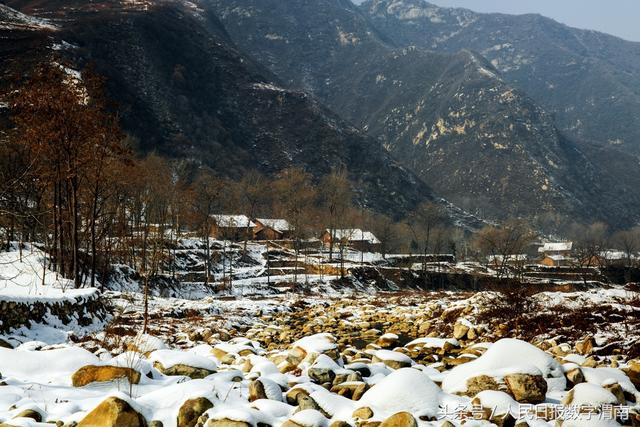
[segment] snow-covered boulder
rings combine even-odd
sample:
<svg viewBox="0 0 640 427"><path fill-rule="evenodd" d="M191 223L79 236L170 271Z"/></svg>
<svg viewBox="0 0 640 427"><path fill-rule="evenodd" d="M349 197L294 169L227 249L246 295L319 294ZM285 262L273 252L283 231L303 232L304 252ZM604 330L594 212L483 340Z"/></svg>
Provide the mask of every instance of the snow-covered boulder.
<svg viewBox="0 0 640 427"><path fill-rule="evenodd" d="M174 376L186 376L195 379L199 379L204 378L216 372L217 368L216 362L211 358L204 357L197 354L178 350L161 349L153 352L149 355L149 361L153 363L153 366L165 375Z"/></svg>
<svg viewBox="0 0 640 427"><path fill-rule="evenodd" d="M92 427L96 426L107 427L141 427L146 426L146 421L143 416L134 409L128 401L118 397L110 397L103 401L82 419L77 425L77 427Z"/></svg>
<svg viewBox="0 0 640 427"><path fill-rule="evenodd" d="M380 425L380 427L416 427L419 425L413 415L407 412L403 411L392 415L383 421Z"/></svg>
<svg viewBox="0 0 640 427"><path fill-rule="evenodd" d="M283 395L282 390L277 383L265 377L260 377L249 384L248 398L250 402L261 399L268 399L278 401L283 401Z"/></svg>
<svg viewBox="0 0 640 427"><path fill-rule="evenodd" d="M437 416L442 391L427 375L417 369L409 368L402 368L391 373L368 390L357 403L359 407L367 406L373 409L375 418L382 420L398 412L406 411L419 417L422 416L433 417Z"/></svg>
<svg viewBox="0 0 640 427"><path fill-rule="evenodd" d="M210 400L204 397L198 397L185 401L179 409L177 420L177 427L190 427L195 426L199 418L208 410L214 406Z"/></svg>
<svg viewBox="0 0 640 427"><path fill-rule="evenodd" d="M538 403L544 400L547 389L564 390L566 382L562 367L552 356L532 345L516 339L502 339L493 344L482 356L470 362L457 366L445 375L442 385L444 392L468 395L472 396L483 390L497 390L503 388L521 402L532 403Z"/></svg>
<svg viewBox="0 0 640 427"><path fill-rule="evenodd" d="M598 384L582 383L573 387L567 394L563 400L563 404L568 405L577 406L575 407L584 406L597 407L606 404L611 404L613 405L618 403L615 395Z"/></svg>
<svg viewBox="0 0 640 427"><path fill-rule="evenodd" d="M414 363L412 359L408 356L402 353L396 351L384 350L379 350L374 353L372 360L374 362L381 362L393 369L399 369L409 367Z"/></svg>
<svg viewBox="0 0 640 427"><path fill-rule="evenodd" d="M76 347L69 347L44 351L29 351L0 348L0 371L3 377L14 377L24 381L31 381L44 384L48 383L71 384L71 375L82 367L89 365L99 365L100 361L95 355L83 349Z"/></svg>
<svg viewBox="0 0 640 427"><path fill-rule="evenodd" d="M82 387L95 382L107 382L125 380L132 384L136 384L140 383L141 373L129 367L112 366L104 365L99 366L93 365L87 365L77 370L71 377L73 387Z"/></svg>

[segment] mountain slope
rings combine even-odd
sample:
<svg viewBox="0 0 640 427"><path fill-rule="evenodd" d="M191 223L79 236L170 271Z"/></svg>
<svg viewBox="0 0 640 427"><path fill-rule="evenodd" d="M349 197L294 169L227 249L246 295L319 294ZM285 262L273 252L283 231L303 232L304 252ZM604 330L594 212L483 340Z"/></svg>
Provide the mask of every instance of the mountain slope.
<svg viewBox="0 0 640 427"><path fill-rule="evenodd" d="M455 54L437 53L414 47L396 47L402 44L386 36L356 7L340 0L321 0L317 2L266 0L211 0L233 41L283 79L313 92L335 111L380 140L393 155L427 182L439 194L468 210L488 218L529 217L546 223L546 218L559 216L582 221L603 220L615 225L634 223L638 218L637 210L640 200L631 190L638 174L631 171L610 191L603 195L593 191L614 178L587 154L593 151L562 136L555 127L553 117L526 95L506 82L498 71L479 54L466 50ZM623 156L629 165L635 160L616 151L611 157ZM611 213L611 205L620 207Z"/></svg>
<svg viewBox="0 0 640 427"><path fill-rule="evenodd" d="M538 15L524 15L482 14L463 9L437 7L422 0L369 0L361 5L361 9L387 37L400 46L417 46L437 51L454 53L462 49L470 49L481 53L497 68L505 79L528 94L555 116L559 128L581 139L614 145L629 153L640 154L640 126L636 123L640 113L640 44L593 31L575 29Z"/></svg>
<svg viewBox="0 0 640 427"><path fill-rule="evenodd" d="M237 50L216 17L190 3L170 2L119 3L113 2L89 3L66 1L51 3L15 2L11 4L27 12L34 11L58 24L59 30L44 37L36 30L27 37L33 49L7 54L11 61L3 62L3 72L7 73L25 64L26 58L38 58L43 61L64 60L77 67L90 61L95 62L99 71L107 77L110 95L118 102L124 128L138 140L141 151L155 150L169 156L190 159L225 175L238 178L248 169L257 168L266 173L273 173L293 165L303 167L318 178L338 167L347 166L362 204L399 216L420 202L432 199L432 193L424 183L398 165L374 140L363 135L303 92L288 90L268 71ZM0 49L9 49L0 40Z"/></svg>

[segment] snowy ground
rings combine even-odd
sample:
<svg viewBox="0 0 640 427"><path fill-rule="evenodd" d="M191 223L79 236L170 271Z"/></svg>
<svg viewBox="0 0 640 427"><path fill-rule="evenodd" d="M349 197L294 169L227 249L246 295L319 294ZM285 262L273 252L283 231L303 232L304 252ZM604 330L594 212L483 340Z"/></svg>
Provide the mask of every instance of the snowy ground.
<svg viewBox="0 0 640 427"><path fill-rule="evenodd" d="M207 295L207 289L174 297L149 296L149 334L142 334L144 299L131 275L122 268L117 287L101 296L114 307L111 322L82 328L75 324L36 324L0 336L0 423L17 426L74 425L133 426L160 420L163 426L259 427L264 426L311 427L346 426L413 426L488 425L552 426L562 419L562 426L594 426L637 425L640 406L640 296L632 287L599 288L583 292L504 293L420 292L387 292L335 282L336 276L313 274L297 275L308 286L298 289L291 285L290 252L272 259L280 274L266 275L267 264L262 246L250 245L251 260L241 260L237 247L229 253L234 262L232 286ZM72 290L69 283L42 269L42 253L31 247L0 253L0 301L51 301L80 297L95 290ZM196 276L203 271L197 243L184 253L182 274ZM109 420L123 410L130 416ZM219 281L223 272L217 270L213 277ZM347 255L357 265L357 254ZM186 402L200 397L199 404Z"/></svg>
<svg viewBox="0 0 640 427"><path fill-rule="evenodd" d="M0 251L0 301L23 301L27 302L42 301L78 300L95 294L96 289L73 289L72 281L59 277L55 272L43 267L43 253L32 245L27 244L19 251L17 243L8 251Z"/></svg>

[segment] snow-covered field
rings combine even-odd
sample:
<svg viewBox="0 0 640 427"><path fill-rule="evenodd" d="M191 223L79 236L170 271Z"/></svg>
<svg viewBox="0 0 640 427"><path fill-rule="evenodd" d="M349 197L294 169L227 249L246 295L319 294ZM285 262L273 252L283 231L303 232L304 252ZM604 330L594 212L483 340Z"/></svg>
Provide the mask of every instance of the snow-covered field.
<svg viewBox="0 0 640 427"><path fill-rule="evenodd" d="M532 295L489 292L382 292L373 288L336 284L334 275L298 274L307 288L267 286L264 280L290 282L292 277L279 257L271 260L281 271L275 278L267 274L260 247L251 247L253 262L237 260L232 288L215 293L164 297L158 291L149 298L149 330L142 334L144 298L123 268L118 287L100 296L113 307L110 322L81 327L76 323L37 324L0 334L0 424L18 426L72 425L85 426L155 426L276 427L357 427L482 425L515 426L595 426L638 425L640 406L640 300L635 289L619 286L579 292L543 292ZM12 301L43 302L80 298L97 290L72 290L70 284L42 268L42 253L31 247L16 249L0 253L0 304ZM202 267L196 246L183 256L185 272L194 275ZM357 253L348 256L357 263Z"/></svg>

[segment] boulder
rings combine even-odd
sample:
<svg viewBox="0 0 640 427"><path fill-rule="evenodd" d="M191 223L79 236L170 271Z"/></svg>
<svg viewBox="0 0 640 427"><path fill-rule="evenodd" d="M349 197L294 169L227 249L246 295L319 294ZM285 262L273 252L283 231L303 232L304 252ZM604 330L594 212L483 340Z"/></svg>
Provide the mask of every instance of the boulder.
<svg viewBox="0 0 640 427"><path fill-rule="evenodd" d="M146 426L146 422L143 416L137 412L125 401L116 397L110 397L101 403L78 423L76 427L142 427Z"/></svg>
<svg viewBox="0 0 640 427"><path fill-rule="evenodd" d="M245 421L239 421L233 420L225 418L218 420L208 420L205 427L252 427L252 425Z"/></svg>
<svg viewBox="0 0 640 427"><path fill-rule="evenodd" d="M177 364L170 367L166 369L160 362L155 362L153 366L157 369L163 374L169 376L186 376L192 379L202 379L216 372L207 369L199 368L194 367L183 364Z"/></svg>
<svg viewBox="0 0 640 427"><path fill-rule="evenodd" d="M575 367L577 368L572 369L565 373L566 379L567 377L568 387L571 387L577 384L582 383L585 381L584 375L582 371L579 367Z"/></svg>
<svg viewBox="0 0 640 427"><path fill-rule="evenodd" d="M416 420L410 413L406 412L399 412L392 415L383 421L380 425L380 427L417 427L418 425Z"/></svg>
<svg viewBox="0 0 640 427"><path fill-rule="evenodd" d="M332 387L330 391L333 393L337 393L338 395L343 396L355 401L359 400L362 396L369 388L368 384L361 382L351 382L339 384Z"/></svg>
<svg viewBox="0 0 640 427"><path fill-rule="evenodd" d="M327 368L322 368L312 367L307 370L308 376L315 382L319 384L332 383L335 377L335 373L331 370Z"/></svg>
<svg viewBox="0 0 640 427"><path fill-rule="evenodd" d="M177 421L177 427L195 427L201 415L209 409L211 409L214 405L209 399L202 397L195 398L185 401L183 405L179 409Z"/></svg>
<svg viewBox="0 0 640 427"><path fill-rule="evenodd" d="M618 401L617 397L612 393L599 385L588 383L580 383L575 386L567 393L562 401L563 405L567 406L571 405L577 407L587 406L592 407L598 407L604 404L615 405Z"/></svg>
<svg viewBox="0 0 640 427"><path fill-rule="evenodd" d="M385 349L389 349L395 347L399 344L399 339L398 335L391 333L387 333L383 335L374 343L377 345L381 348Z"/></svg>
<svg viewBox="0 0 640 427"><path fill-rule="evenodd" d="M357 409L352 413L352 417L355 419L359 419L366 420L371 418L374 414L373 410L371 408L367 407L362 407Z"/></svg>
<svg viewBox="0 0 640 427"><path fill-rule="evenodd" d="M591 354L596 344L594 339L592 336L588 336L575 343L575 348L578 353L582 355L587 355Z"/></svg>
<svg viewBox="0 0 640 427"><path fill-rule="evenodd" d="M461 323L457 323L454 325L453 332L453 337L456 339L463 339L466 337L470 327Z"/></svg>
<svg viewBox="0 0 640 427"><path fill-rule="evenodd" d="M603 385L604 389L610 392L616 397L617 401L618 404L622 405L626 404L626 400L624 392L620 384L616 383L612 383Z"/></svg>
<svg viewBox="0 0 640 427"><path fill-rule="evenodd" d="M94 382L106 382L123 379L127 380L132 384L138 384L142 375L137 371L131 368L125 367L88 365L81 368L72 375L72 383L74 387L82 387Z"/></svg>
<svg viewBox="0 0 640 427"><path fill-rule="evenodd" d="M28 409L21 412L13 418L29 418L34 420L37 422L42 422L43 418L41 413L33 409Z"/></svg>
<svg viewBox="0 0 640 427"><path fill-rule="evenodd" d="M547 382L541 375L521 374L512 374L504 376L504 381L508 388L510 393L516 401L523 403L536 404L544 402L547 390Z"/></svg>
<svg viewBox="0 0 640 427"><path fill-rule="evenodd" d="M636 388L640 389L640 360L632 360L628 362L628 367L623 369L623 370L629 378Z"/></svg>
<svg viewBox="0 0 640 427"><path fill-rule="evenodd" d="M397 370L404 368L410 367L413 363L412 359L408 356L402 353L394 351L386 350L377 350L372 359L373 362L382 362L390 368Z"/></svg>
<svg viewBox="0 0 640 427"><path fill-rule="evenodd" d="M273 381L266 378L259 378L249 383L249 401L252 402L259 399L267 399L279 401L283 401L282 391L281 387Z"/></svg>
<svg viewBox="0 0 640 427"><path fill-rule="evenodd" d="M467 390L464 394L470 397L472 397L483 391L488 390L499 391L499 386L497 382L493 377L486 375L480 375L466 379L466 383Z"/></svg>
<svg viewBox="0 0 640 427"><path fill-rule="evenodd" d="M301 387L295 387L291 389L286 393L286 400L288 404L296 406L304 396L308 396L309 392L303 388Z"/></svg>

